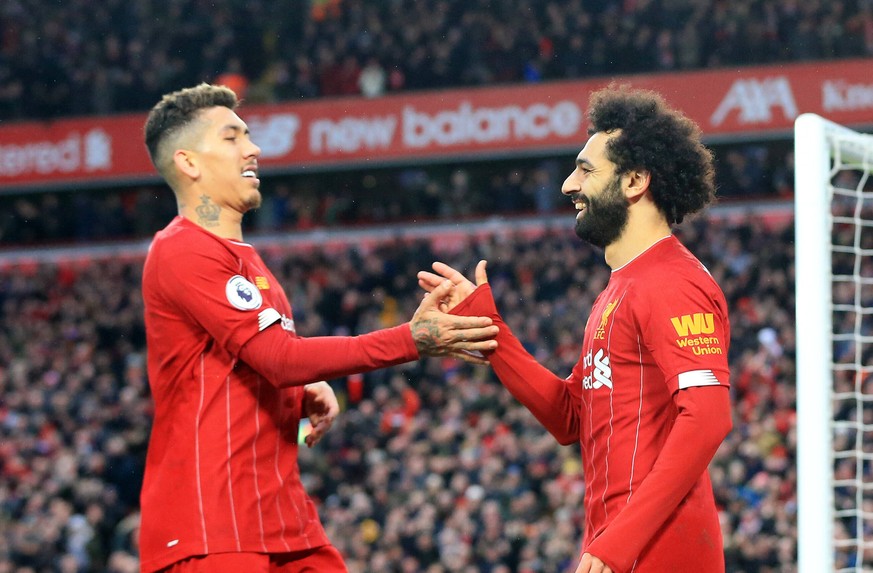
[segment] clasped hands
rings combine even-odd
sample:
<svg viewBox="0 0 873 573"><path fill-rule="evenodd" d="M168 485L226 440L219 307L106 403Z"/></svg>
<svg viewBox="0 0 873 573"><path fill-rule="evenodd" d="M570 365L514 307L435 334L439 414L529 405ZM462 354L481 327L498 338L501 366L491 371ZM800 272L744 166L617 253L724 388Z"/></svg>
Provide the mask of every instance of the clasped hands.
<svg viewBox="0 0 873 573"><path fill-rule="evenodd" d="M434 272L420 271L417 275L419 284L427 293L409 323L419 354L431 356L450 355L475 364L488 364L481 352L492 351L498 346L494 338L498 332L498 327L494 325L490 317L467 317L447 314L472 293L478 285L487 283L486 261L479 261L475 272L476 284L465 278L461 272L439 261L433 264Z"/></svg>
<svg viewBox="0 0 873 573"><path fill-rule="evenodd" d="M451 315L447 313L474 291L476 286L450 266L438 262L432 265L437 274L424 271L418 273L419 284L427 293L409 323L416 346L420 354L432 356L451 355L475 364L488 364L481 352L496 349L497 343L494 339L499 330L488 317L467 317ZM305 439L306 446L312 447L319 442L329 429L340 410L336 396L329 384L321 381L305 385L304 390L302 414L312 422L312 431ZM478 284L486 283L485 262L481 261L477 268L476 275Z"/></svg>

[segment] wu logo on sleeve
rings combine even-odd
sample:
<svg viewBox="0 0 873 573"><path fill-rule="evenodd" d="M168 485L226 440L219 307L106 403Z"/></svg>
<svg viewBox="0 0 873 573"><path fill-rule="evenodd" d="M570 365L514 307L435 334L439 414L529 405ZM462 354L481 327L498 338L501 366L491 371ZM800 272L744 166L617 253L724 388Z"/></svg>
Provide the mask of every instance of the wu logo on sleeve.
<svg viewBox="0 0 873 573"><path fill-rule="evenodd" d="M714 333L714 321L712 313L695 313L691 315L682 315L678 317L672 317L671 322L678 335L684 337L691 335L710 334Z"/></svg>
<svg viewBox="0 0 873 573"><path fill-rule="evenodd" d="M672 325L678 336L676 343L679 348L688 349L696 356L722 354L721 340L716 336L711 336L715 331L714 313L703 313L699 312L671 318Z"/></svg>

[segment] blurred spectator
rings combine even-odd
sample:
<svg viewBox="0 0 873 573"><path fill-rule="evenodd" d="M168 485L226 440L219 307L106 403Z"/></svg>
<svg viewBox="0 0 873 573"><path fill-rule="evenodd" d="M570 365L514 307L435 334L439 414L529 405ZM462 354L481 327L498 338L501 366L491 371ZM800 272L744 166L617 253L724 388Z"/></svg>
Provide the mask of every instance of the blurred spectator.
<svg viewBox="0 0 873 573"><path fill-rule="evenodd" d="M237 57L231 57L223 71L216 77L212 83L225 86L231 89L237 96L239 100L245 99L248 93L249 85L249 80L242 68L241 60Z"/></svg>
<svg viewBox="0 0 873 573"><path fill-rule="evenodd" d="M360 92L364 97L373 98L383 95L386 91L387 75L384 69L381 65L376 57L370 57L360 73L358 82Z"/></svg>

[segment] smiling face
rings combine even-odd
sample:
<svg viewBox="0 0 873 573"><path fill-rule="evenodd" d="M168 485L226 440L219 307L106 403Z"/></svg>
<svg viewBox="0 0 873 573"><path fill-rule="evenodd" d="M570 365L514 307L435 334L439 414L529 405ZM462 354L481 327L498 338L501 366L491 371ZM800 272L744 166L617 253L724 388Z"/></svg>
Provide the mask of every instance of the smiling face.
<svg viewBox="0 0 873 573"><path fill-rule="evenodd" d="M577 209L575 232L578 236L596 246L604 248L617 240L625 230L629 216L629 204L624 192L623 178L615 173L615 164L608 159L606 153L606 144L613 135L599 132L592 135L577 157L575 170L567 177L562 186L562 193L570 197Z"/></svg>
<svg viewBox="0 0 873 573"><path fill-rule="evenodd" d="M228 208L242 214L261 205L261 195L259 191L258 164L260 149L251 139L248 127L233 110L220 106L204 109L200 114L195 131L196 142L188 149L176 151L184 155L182 171L195 183L199 197L206 197L219 208Z"/></svg>

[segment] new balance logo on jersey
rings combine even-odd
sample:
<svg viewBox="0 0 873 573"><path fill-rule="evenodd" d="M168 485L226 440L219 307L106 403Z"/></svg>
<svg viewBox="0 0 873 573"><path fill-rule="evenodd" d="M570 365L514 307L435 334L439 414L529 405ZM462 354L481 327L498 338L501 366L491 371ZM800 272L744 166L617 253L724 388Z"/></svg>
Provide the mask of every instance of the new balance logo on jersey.
<svg viewBox="0 0 873 573"><path fill-rule="evenodd" d="M583 359L583 366L593 368L592 374L583 377L583 388L589 390L596 390L606 386L612 391L613 387L611 376L611 370L609 356L605 353L603 349L599 349L594 356L589 352Z"/></svg>
<svg viewBox="0 0 873 573"><path fill-rule="evenodd" d="M683 315L676 317L672 317L671 321L675 330L680 337L686 337L690 335L712 334L714 331L714 319L712 313L695 313L691 315Z"/></svg>

